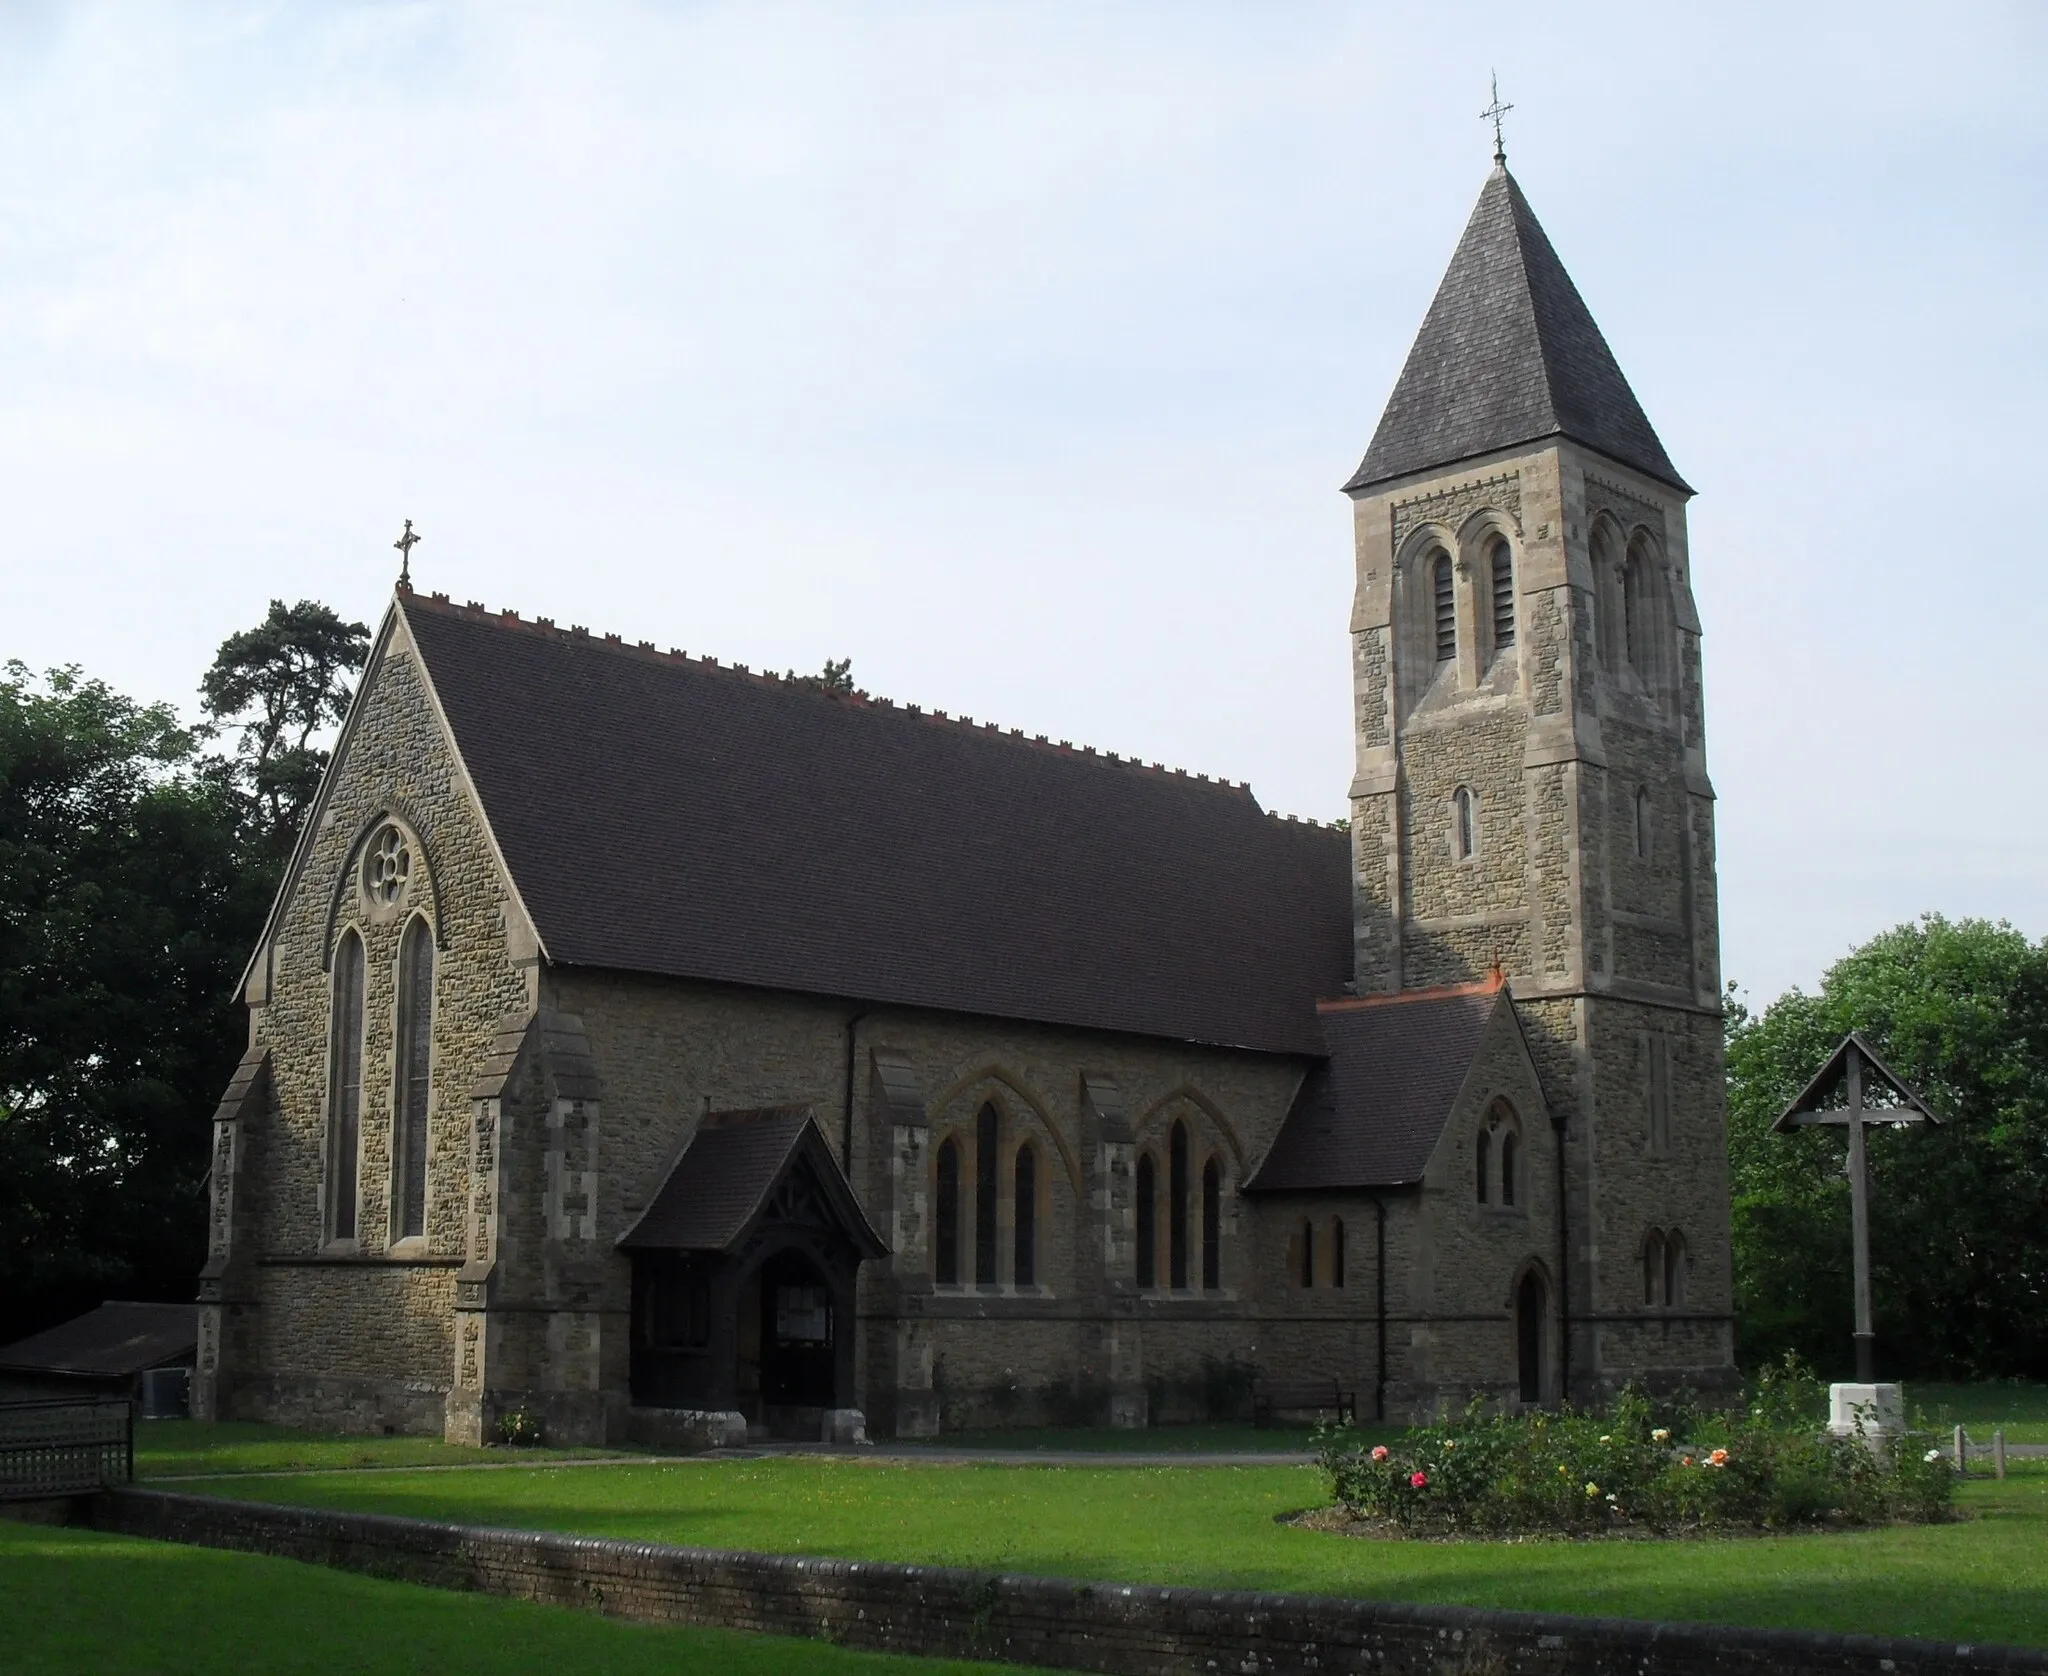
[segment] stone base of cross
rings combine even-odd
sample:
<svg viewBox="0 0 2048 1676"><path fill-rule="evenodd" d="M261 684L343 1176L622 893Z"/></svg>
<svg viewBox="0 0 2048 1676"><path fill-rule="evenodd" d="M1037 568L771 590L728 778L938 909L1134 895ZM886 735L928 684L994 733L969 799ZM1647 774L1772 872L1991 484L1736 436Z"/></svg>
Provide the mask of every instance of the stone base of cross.
<svg viewBox="0 0 2048 1676"><path fill-rule="evenodd" d="M1891 1441L1907 1429L1902 1387L1894 1383L1836 1383L1829 1387L1830 1413L1828 1429L1834 1436L1858 1438L1875 1453L1882 1453Z"/></svg>

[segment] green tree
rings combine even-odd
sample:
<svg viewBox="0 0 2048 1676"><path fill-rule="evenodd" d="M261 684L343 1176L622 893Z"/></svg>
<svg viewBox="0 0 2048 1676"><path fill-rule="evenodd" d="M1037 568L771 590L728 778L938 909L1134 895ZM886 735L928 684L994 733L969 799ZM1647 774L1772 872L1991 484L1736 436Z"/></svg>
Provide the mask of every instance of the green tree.
<svg viewBox="0 0 2048 1676"><path fill-rule="evenodd" d="M70 668L37 680L17 662L0 677L0 1342L116 1295L189 1299L203 1251L207 1116L239 1053L241 1027L232 987L264 911L265 887L238 864L239 801L197 761L198 738L165 706L141 706Z"/></svg>
<svg viewBox="0 0 2048 1676"><path fill-rule="evenodd" d="M254 835L275 866L283 864L327 765L328 751L314 743L315 736L344 717L353 691L349 678L363 667L370 642L366 625L345 622L327 605L304 600L291 607L273 599L263 623L225 639L201 683L202 706L214 723L241 729L233 770L253 809Z"/></svg>
<svg viewBox="0 0 2048 1676"><path fill-rule="evenodd" d="M1791 1348L1826 1369L1846 1369L1851 1331L1850 1234L1842 1132L1818 1127L1776 1136L1769 1127L1848 1030L1856 1028L1948 1119L1942 1126L1872 1132L1870 1158L1874 1311L1881 1372L1928 1377L2048 1376L2048 942L2034 944L2008 924L1930 916L1880 935L1829 970L1815 995L1792 990L1755 1017L1732 1005L1727 1041L1736 1292L1741 1354L1752 1367Z"/></svg>

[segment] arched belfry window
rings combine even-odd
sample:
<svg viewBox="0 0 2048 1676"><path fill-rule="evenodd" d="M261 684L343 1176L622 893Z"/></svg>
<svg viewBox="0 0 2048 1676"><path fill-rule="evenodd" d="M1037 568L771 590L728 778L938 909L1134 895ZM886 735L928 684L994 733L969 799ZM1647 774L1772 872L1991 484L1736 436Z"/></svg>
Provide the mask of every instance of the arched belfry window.
<svg viewBox="0 0 2048 1676"><path fill-rule="evenodd" d="M1177 1120L1172 1126L1169 1138L1169 1184L1168 1207L1169 1235L1169 1285L1176 1290L1187 1288L1189 1280L1188 1200L1189 1192L1189 1139L1186 1124Z"/></svg>
<svg viewBox="0 0 2048 1676"><path fill-rule="evenodd" d="M1454 857L1461 862L1475 859L1477 852L1477 797L1469 786L1459 786L1452 795L1452 840Z"/></svg>
<svg viewBox="0 0 2048 1676"><path fill-rule="evenodd" d="M397 1132L394 1139L396 1232L399 1239L423 1237L426 1231L427 1178L429 1155L435 951L432 934L424 917L410 919L401 942L397 988L395 1115Z"/></svg>
<svg viewBox="0 0 2048 1676"><path fill-rule="evenodd" d="M977 1118L976 1148L975 1237L975 1281L978 1286L994 1286L997 1282L998 1131L999 1119L995 1106L988 1104L982 1107Z"/></svg>
<svg viewBox="0 0 2048 1676"><path fill-rule="evenodd" d="M1157 1284L1157 1170L1153 1156L1148 1152L1140 1155L1135 1171L1136 1225L1136 1282L1140 1289L1153 1289Z"/></svg>
<svg viewBox="0 0 2048 1676"><path fill-rule="evenodd" d="M1201 1217L1201 1248L1202 1288L1207 1291L1220 1290L1220 1196L1221 1172L1217 1158L1211 1157L1204 1165L1202 1178Z"/></svg>
<svg viewBox="0 0 2048 1676"><path fill-rule="evenodd" d="M1515 588L1512 552L1507 541L1501 538L1494 543L1491 553L1492 624L1494 649L1498 651L1513 647L1516 637Z"/></svg>
<svg viewBox="0 0 2048 1676"><path fill-rule="evenodd" d="M1456 613L1452 562L1448 555L1439 552L1430 563L1434 630L1435 660L1440 663L1453 660L1456 655Z"/></svg>
<svg viewBox="0 0 2048 1676"><path fill-rule="evenodd" d="M1036 1285L1036 1232L1037 1186L1036 1151L1027 1143L1019 1148L1014 1161L1013 1282L1018 1288Z"/></svg>
<svg viewBox="0 0 2048 1676"><path fill-rule="evenodd" d="M934 1271L936 1283L943 1285L957 1285L960 1281L961 1227L961 1165L959 1144L949 1136L939 1147L936 1163L936 1213L934 1235Z"/></svg>
<svg viewBox="0 0 2048 1676"><path fill-rule="evenodd" d="M335 951L332 970L328 1134L328 1220L331 1239L353 1239L357 1232L358 1165L362 1095L365 956L362 941L352 930L344 933Z"/></svg>

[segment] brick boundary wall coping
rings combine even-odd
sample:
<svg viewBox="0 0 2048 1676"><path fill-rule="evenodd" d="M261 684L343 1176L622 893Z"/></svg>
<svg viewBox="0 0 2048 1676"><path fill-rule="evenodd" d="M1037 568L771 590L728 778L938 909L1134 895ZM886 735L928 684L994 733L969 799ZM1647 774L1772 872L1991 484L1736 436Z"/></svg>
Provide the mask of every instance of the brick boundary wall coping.
<svg viewBox="0 0 2048 1676"><path fill-rule="evenodd" d="M1980 1672L2048 1672L2048 1650L1816 1632L1644 1622L1297 1595L1095 1583L957 1569L666 1546L545 1532L505 1530L125 1488L92 1497L82 1521L101 1531L272 1555L426 1585L599 1610L629 1620L765 1632L901 1654L998 1661L1136 1676L1218 1671L1254 1676L1456 1676L1723 1676L1750 1672L1785 1676L1951 1676Z"/></svg>

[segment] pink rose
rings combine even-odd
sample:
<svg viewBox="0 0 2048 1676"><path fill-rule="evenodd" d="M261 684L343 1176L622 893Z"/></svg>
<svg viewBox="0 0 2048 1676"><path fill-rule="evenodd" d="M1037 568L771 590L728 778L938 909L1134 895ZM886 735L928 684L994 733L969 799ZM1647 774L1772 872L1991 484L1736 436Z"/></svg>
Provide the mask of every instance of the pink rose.
<svg viewBox="0 0 2048 1676"><path fill-rule="evenodd" d="M1426 1473L1419 1470L1413 1473L1410 1478L1411 1487L1419 1490L1426 1487L1429 1481Z"/></svg>
<svg viewBox="0 0 2048 1676"><path fill-rule="evenodd" d="M1371 1451L1370 1458L1376 1463L1383 1462L1388 1459L1390 1452L1386 1445L1377 1445Z"/></svg>

